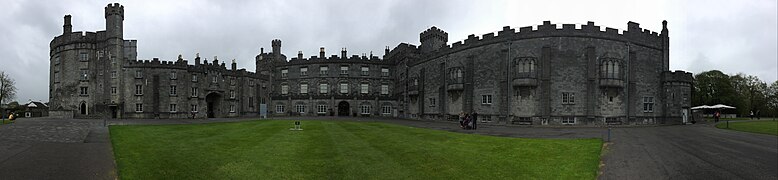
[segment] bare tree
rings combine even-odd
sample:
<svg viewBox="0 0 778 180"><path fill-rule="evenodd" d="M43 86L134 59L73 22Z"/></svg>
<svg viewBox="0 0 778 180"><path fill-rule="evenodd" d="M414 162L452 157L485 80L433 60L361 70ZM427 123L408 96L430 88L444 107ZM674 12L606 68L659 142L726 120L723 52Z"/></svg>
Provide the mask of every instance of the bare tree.
<svg viewBox="0 0 778 180"><path fill-rule="evenodd" d="M3 71L0 71L0 103L8 102L9 101L14 99L16 95L16 92L15 81L10 77L11 76Z"/></svg>

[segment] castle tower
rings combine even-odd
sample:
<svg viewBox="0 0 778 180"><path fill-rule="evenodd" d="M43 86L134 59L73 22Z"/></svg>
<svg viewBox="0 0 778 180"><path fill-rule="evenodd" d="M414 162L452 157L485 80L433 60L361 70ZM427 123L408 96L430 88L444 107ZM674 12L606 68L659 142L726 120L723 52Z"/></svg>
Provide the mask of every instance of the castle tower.
<svg viewBox="0 0 778 180"><path fill-rule="evenodd" d="M106 31L110 37L114 37L123 38L123 21L124 15L123 10L123 6L118 3L108 4L105 8L106 27Z"/></svg>
<svg viewBox="0 0 778 180"><path fill-rule="evenodd" d="M106 47L105 58L109 61L100 61L104 63L110 63L109 68L106 73L117 72L121 72L123 64L125 63L124 48L123 31L124 7L118 3L112 3L114 4L109 4L104 8L105 12L106 26ZM123 73L117 73L116 78L111 78L109 81L110 86L105 87L116 87L119 89L125 89L123 78ZM111 104L108 106L115 106L124 102L123 92L119 92L118 95L111 95Z"/></svg>
<svg viewBox="0 0 778 180"><path fill-rule="evenodd" d="M277 39L273 39L271 43L274 60L279 60L281 56L281 40Z"/></svg>
<svg viewBox="0 0 778 180"><path fill-rule="evenodd" d="M438 29L438 28L434 26L430 28L421 33L420 34L420 43L421 41L420 49L423 53L427 53L435 51L442 47L447 45L446 44L448 39L448 34L440 29Z"/></svg>
<svg viewBox="0 0 778 180"><path fill-rule="evenodd" d="M63 34L64 35L70 34L72 31L71 19L71 15L65 15L64 17Z"/></svg>

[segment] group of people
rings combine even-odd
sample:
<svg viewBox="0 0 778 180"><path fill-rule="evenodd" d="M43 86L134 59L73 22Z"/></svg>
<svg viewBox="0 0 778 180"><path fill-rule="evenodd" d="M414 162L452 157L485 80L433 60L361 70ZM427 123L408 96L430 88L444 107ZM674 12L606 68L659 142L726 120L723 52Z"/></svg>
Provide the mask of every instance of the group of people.
<svg viewBox="0 0 778 180"><path fill-rule="evenodd" d="M478 114L476 112L470 113L461 112L459 115L459 119L460 127L463 129L473 130L477 129L477 116Z"/></svg>

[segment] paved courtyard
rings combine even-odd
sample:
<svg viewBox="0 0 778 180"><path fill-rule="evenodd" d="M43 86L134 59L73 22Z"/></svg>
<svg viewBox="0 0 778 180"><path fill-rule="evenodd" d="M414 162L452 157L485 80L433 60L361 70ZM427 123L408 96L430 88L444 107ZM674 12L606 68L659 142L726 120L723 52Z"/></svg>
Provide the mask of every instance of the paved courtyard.
<svg viewBox="0 0 778 180"><path fill-rule="evenodd" d="M606 149L602 160L601 179L778 179L778 136L765 135L717 129L708 123L699 125L644 127L629 127L611 128L611 142L606 144ZM40 119L22 119L13 124L0 126L0 179L116 179L116 172L108 131L103 125L103 120L78 120ZM431 129L499 136L539 138L607 138L607 128L580 127L567 128L496 126L481 124L478 130L460 130L455 122L438 122L392 119L315 117L305 119L384 122ZM166 120L109 120L107 124L116 125L139 124L184 124L251 120L252 119L170 119ZM279 118L283 119L299 119L297 118Z"/></svg>

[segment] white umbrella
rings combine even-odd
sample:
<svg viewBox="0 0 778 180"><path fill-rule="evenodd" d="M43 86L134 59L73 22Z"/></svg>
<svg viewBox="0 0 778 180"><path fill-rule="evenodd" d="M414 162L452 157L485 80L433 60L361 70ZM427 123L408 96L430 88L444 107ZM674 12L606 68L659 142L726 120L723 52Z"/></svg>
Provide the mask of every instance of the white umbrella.
<svg viewBox="0 0 778 180"><path fill-rule="evenodd" d="M690 108L690 109L694 110L701 109L711 109L711 106L703 105L699 106L698 106Z"/></svg>
<svg viewBox="0 0 778 180"><path fill-rule="evenodd" d="M717 104L717 105L710 106L710 108L717 109L725 109L723 108L730 109L737 109L734 107L721 104Z"/></svg>

